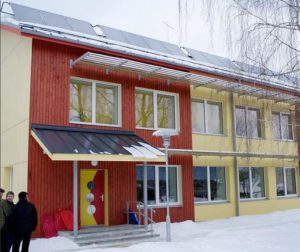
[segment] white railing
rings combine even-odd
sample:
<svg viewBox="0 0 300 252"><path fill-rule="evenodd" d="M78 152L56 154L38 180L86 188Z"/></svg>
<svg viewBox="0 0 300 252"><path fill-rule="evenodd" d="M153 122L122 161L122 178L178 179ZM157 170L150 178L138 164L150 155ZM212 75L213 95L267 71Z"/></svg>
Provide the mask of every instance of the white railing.
<svg viewBox="0 0 300 252"><path fill-rule="evenodd" d="M152 208L147 207L147 215L145 214L144 210L144 203L139 201L127 201L126 204L126 211L125 211L127 218L127 224L129 224L129 214L136 214L138 219L138 225L142 225L142 218L143 220L143 225L147 230L148 224L150 224L150 230L153 231L153 224L155 224L155 222L153 219L153 214L155 214L155 210ZM145 219L147 220L145 224ZM150 213L150 217L149 215Z"/></svg>

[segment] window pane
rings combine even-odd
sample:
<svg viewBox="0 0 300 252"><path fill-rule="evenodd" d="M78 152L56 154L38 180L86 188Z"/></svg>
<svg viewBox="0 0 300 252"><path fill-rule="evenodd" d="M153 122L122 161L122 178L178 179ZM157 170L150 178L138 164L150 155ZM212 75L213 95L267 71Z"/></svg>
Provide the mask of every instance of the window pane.
<svg viewBox="0 0 300 252"><path fill-rule="evenodd" d="M247 126L247 136L250 137L260 137L261 135L260 129L260 125L259 118L260 120L259 110L255 109L250 109L249 107L248 111Z"/></svg>
<svg viewBox="0 0 300 252"><path fill-rule="evenodd" d="M210 167L210 181L211 195L211 199L212 201L217 200L226 200L226 187L225 168L223 167Z"/></svg>
<svg viewBox="0 0 300 252"><path fill-rule="evenodd" d="M83 122L92 122L92 87L91 83L86 82L77 80L71 80L70 91L71 96L70 99L70 121Z"/></svg>
<svg viewBox="0 0 300 252"><path fill-rule="evenodd" d="M273 138L275 139L279 139L281 138L280 129L280 114L278 113L272 113L272 120L273 134Z"/></svg>
<svg viewBox="0 0 300 252"><path fill-rule="evenodd" d="M169 167L169 202L178 202L177 187L177 167Z"/></svg>
<svg viewBox="0 0 300 252"><path fill-rule="evenodd" d="M291 115L282 115L281 117L281 121L282 137L284 139L288 139L292 140L293 139L292 128Z"/></svg>
<svg viewBox="0 0 300 252"><path fill-rule="evenodd" d="M239 173L240 191L240 198L242 199L246 198L250 198L250 185L249 172L249 168L241 168L239 169Z"/></svg>
<svg viewBox="0 0 300 252"><path fill-rule="evenodd" d="M206 201L208 200L207 173L207 167L195 167L193 168L194 184L194 200L195 202Z"/></svg>
<svg viewBox="0 0 300 252"><path fill-rule="evenodd" d="M142 91L138 90L137 92L136 90L135 101L135 108L136 126L148 128L154 128L154 123L153 102L153 93L151 92Z"/></svg>
<svg viewBox="0 0 300 252"><path fill-rule="evenodd" d="M222 131L222 109L220 104L208 102L207 105L207 120L208 130L207 128L208 133L216 134L220 134L224 133Z"/></svg>
<svg viewBox="0 0 300 252"><path fill-rule="evenodd" d="M285 194L284 176L283 172L283 168L276 168L276 184L277 196L284 196Z"/></svg>
<svg viewBox="0 0 300 252"><path fill-rule="evenodd" d="M296 194L296 184L295 169L293 168L287 168L285 169L286 173L286 178L287 190L287 194Z"/></svg>
<svg viewBox="0 0 300 252"><path fill-rule="evenodd" d="M262 168L252 168L252 172L251 170L252 176L252 197L255 198L261 198L265 197L265 193L264 176L264 169Z"/></svg>
<svg viewBox="0 0 300 252"><path fill-rule="evenodd" d="M164 95L157 94L157 109L158 119L157 117L158 123L158 128L170 128L174 129L175 127L175 100L174 96Z"/></svg>
<svg viewBox="0 0 300 252"><path fill-rule="evenodd" d="M97 83L96 88L96 123L111 124L118 124L118 88L116 87L109 86L105 86Z"/></svg>
<svg viewBox="0 0 300 252"><path fill-rule="evenodd" d="M169 167L169 202L176 202L178 201L177 186L177 168L175 167ZM159 201L160 203L164 203L167 201L166 192L166 168L164 167L159 167Z"/></svg>
<svg viewBox="0 0 300 252"><path fill-rule="evenodd" d="M148 204L150 204L152 205L156 203L155 200L155 167L153 166L147 166L147 180ZM144 167L142 166L137 166L136 168L136 172L137 192L137 201L143 202L144 200L143 195L143 171Z"/></svg>
<svg viewBox="0 0 300 252"><path fill-rule="evenodd" d="M205 131L205 126L204 109L204 103L202 102L192 102L192 126L193 132L199 132L204 133Z"/></svg>
<svg viewBox="0 0 300 252"><path fill-rule="evenodd" d="M246 115L245 108L240 107L236 107L235 111L236 113L236 134L239 136L246 136Z"/></svg>

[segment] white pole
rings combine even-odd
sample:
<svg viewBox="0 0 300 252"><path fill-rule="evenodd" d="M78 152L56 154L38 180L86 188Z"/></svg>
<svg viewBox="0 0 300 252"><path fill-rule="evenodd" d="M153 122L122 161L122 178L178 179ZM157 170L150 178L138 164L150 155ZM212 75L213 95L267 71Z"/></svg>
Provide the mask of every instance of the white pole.
<svg viewBox="0 0 300 252"><path fill-rule="evenodd" d="M73 235L76 236L78 235L78 161L73 161Z"/></svg>
<svg viewBox="0 0 300 252"><path fill-rule="evenodd" d="M171 242L171 221L170 217L169 200L169 176L168 157L168 148L170 145L170 140L171 136L174 136L179 134L180 133L174 130L173 130L161 129L154 132L153 135L158 137L159 136L163 138L163 145L165 148L165 157L166 177L166 200L167 205L166 224L166 238L167 242Z"/></svg>
<svg viewBox="0 0 300 252"><path fill-rule="evenodd" d="M144 206L144 226L147 231L148 229L148 211L147 207L148 209L147 202L148 200L147 195L148 197L147 192L147 163L145 160L144 164L143 173L143 179L144 181L143 186L144 184L143 188L143 192L144 198L143 196Z"/></svg>
<svg viewBox="0 0 300 252"><path fill-rule="evenodd" d="M171 242L171 228L170 223L171 223L169 207L169 185L168 162L168 148L170 139L170 135L168 138L168 141L165 142L165 151L166 175L166 192L167 208L166 225L167 242Z"/></svg>

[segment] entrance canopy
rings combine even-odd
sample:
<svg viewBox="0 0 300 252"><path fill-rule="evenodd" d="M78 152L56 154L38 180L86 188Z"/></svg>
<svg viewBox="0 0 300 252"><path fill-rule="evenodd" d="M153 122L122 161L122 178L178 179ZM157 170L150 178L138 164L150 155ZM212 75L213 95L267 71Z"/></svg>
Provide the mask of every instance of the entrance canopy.
<svg viewBox="0 0 300 252"><path fill-rule="evenodd" d="M51 160L78 161L126 161L139 162L143 161L162 162L165 160L163 152L152 146L144 140L132 132L126 131L114 131L78 128L58 126L42 125L33 124L32 127L31 134Z"/></svg>

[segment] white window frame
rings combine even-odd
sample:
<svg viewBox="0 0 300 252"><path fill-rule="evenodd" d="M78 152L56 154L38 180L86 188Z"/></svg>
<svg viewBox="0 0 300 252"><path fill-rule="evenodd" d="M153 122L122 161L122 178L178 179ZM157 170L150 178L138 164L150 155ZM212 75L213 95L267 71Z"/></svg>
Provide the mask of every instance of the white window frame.
<svg viewBox="0 0 300 252"><path fill-rule="evenodd" d="M149 127L145 127L137 126L136 124L136 129L153 130L164 129L168 129L173 130L180 131L180 123L179 104L179 97L177 93L175 93L163 91L151 89L136 87L135 90L135 95L137 91L142 91L151 92L153 95L153 110L154 122L154 126L153 128ZM175 119L174 117L175 123L175 128L159 128L158 125L158 120L157 101L157 95L166 95L174 97L175 106L174 113ZM136 123L136 119L135 117L135 121Z"/></svg>
<svg viewBox="0 0 300 252"><path fill-rule="evenodd" d="M272 117L274 112L274 114L279 114L279 122L280 134L280 138L278 139L274 138L273 135L272 136L273 140L278 141L294 141L295 139L293 124L293 118L291 113L286 112L272 111ZM284 138L283 139L282 124L282 117L283 115L287 115L291 117L291 124L287 124L292 126L292 139ZM274 128L272 126L272 134L273 132Z"/></svg>
<svg viewBox="0 0 300 252"><path fill-rule="evenodd" d="M206 201L195 201L194 199L194 204L204 204L221 203L228 202L227 197L228 199L227 192L227 173L226 168L225 166L193 166L193 170L195 167L199 168L203 168L205 167L207 170L207 180L208 200ZM226 199L224 200L211 200L211 194L210 177L210 169L211 167L224 168L225 174L225 193ZM193 177L193 181L194 183L194 179ZM195 195L192 196L195 197Z"/></svg>
<svg viewBox="0 0 300 252"><path fill-rule="evenodd" d="M72 83L72 80L77 80L87 82L89 82L92 87L92 122L86 122L74 121L70 120L68 121L73 124L94 125L99 126L118 127L122 127L122 94L121 85L116 83L107 82L103 81L88 79L76 77L71 77L70 80L70 87ZM96 87L98 83L102 86L113 87L117 87L117 95L118 103L117 108L118 112L117 119L118 123L116 124L110 124L96 123ZM69 110L69 115L70 113L70 108ZM71 96L71 91L70 94Z"/></svg>
<svg viewBox="0 0 300 252"><path fill-rule="evenodd" d="M262 116L261 109L256 107L252 107L241 105L236 104L234 113L236 125L235 126L236 136L239 138L259 139L261 139L263 138L262 125L261 126ZM258 110L259 113L258 124L260 135L260 136L255 137L249 136L247 124L248 124L248 111L249 109ZM245 110L246 129L246 134L245 136L237 135L236 127L237 125L236 108L244 108Z"/></svg>
<svg viewBox="0 0 300 252"><path fill-rule="evenodd" d="M283 169L284 183L284 194L286 194L282 196L278 196L277 194L277 190L276 189L276 194L277 198L281 198L296 197L298 196L298 187L297 172L297 168L293 167L276 167L275 169L275 173L277 176L276 172L277 168L281 168ZM295 180L296 190L296 194L287 194L287 190L286 175L286 169L294 169L295 171ZM277 180L276 182L276 188L277 186Z"/></svg>
<svg viewBox="0 0 300 252"><path fill-rule="evenodd" d="M245 198L241 199L240 196L240 194L239 195L240 201L245 201L258 200L262 200L266 199L266 186L265 180L266 180L265 172L265 168L263 167L246 167L243 166L239 167L239 169L240 172L240 168L247 168L249 171L249 175L250 191L250 198ZM252 178L252 169L254 168L262 168L264 173L264 177L263 181L264 185L264 194L265 196L263 197L261 197L257 198L253 197ZM239 193L240 193L240 179L239 181ZM239 175L240 177L240 174Z"/></svg>
<svg viewBox="0 0 300 252"><path fill-rule="evenodd" d="M155 204L148 204L148 206L153 208L160 207L166 207L167 205L167 203L160 203L159 200L159 167L165 167L165 165L155 165L147 164L147 168L149 166L155 167ZM178 201L176 202L169 202L169 205L172 206L178 206L182 205L182 181L181 166L179 165L168 165L169 169L171 167L176 167L177 173L177 191ZM144 165L142 164L137 164L136 168L138 166L143 168Z"/></svg>
<svg viewBox="0 0 300 252"><path fill-rule="evenodd" d="M198 131L194 131L192 128L192 133L195 134L201 134L210 135L223 136L224 134L224 121L223 102L217 101L208 100L195 98L192 98L192 103L195 102L199 102L197 103L203 102L204 106L204 132ZM219 104L221 107L221 114L219 120L222 121L222 124L220 128L221 129L221 133L212 133L208 132L208 128L207 111L207 105L209 102ZM193 115L192 116L193 118Z"/></svg>

